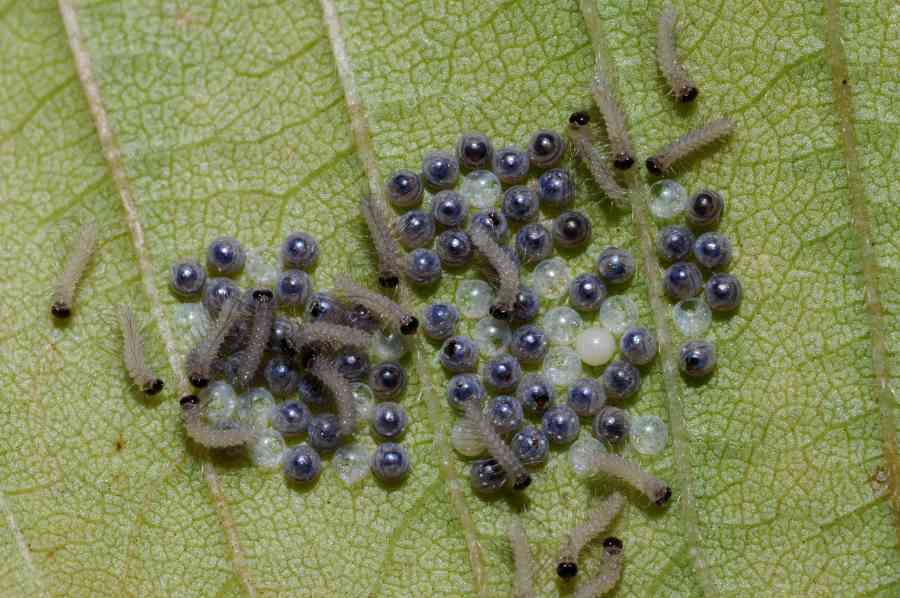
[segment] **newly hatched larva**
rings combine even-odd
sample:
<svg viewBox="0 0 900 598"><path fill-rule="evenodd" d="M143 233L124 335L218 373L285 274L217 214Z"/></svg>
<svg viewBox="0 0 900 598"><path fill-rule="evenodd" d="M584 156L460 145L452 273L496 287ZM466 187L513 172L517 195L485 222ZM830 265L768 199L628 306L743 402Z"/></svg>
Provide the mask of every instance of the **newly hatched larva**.
<svg viewBox="0 0 900 598"><path fill-rule="evenodd" d="M335 293L350 303L362 305L371 311L383 324L404 335L410 335L415 334L418 328L418 320L412 313L382 294L361 287L345 276L338 276L335 280L333 289Z"/></svg>
<svg viewBox="0 0 900 598"><path fill-rule="evenodd" d="M302 324L296 327L288 341L289 346L300 355L316 352L334 352L343 347L347 347L363 351L367 351L371 344L372 335L365 331L352 327L321 321Z"/></svg>
<svg viewBox="0 0 900 598"><path fill-rule="evenodd" d="M532 598L536 596L533 585L534 560L525 530L517 518L514 518L508 529L508 536L512 550L515 567L513 595L514 598Z"/></svg>
<svg viewBox="0 0 900 598"><path fill-rule="evenodd" d="M82 225L77 242L69 253L67 262L63 271L54 286L52 298L51 313L56 319L63 320L71 316L74 305L75 291L96 249L97 237L97 231L96 224L92 221Z"/></svg>
<svg viewBox="0 0 900 598"><path fill-rule="evenodd" d="M249 292L253 307L253 320L248 342L238 370L238 381L241 386L249 387L262 361L263 353L269 341L274 315L274 293L268 289L256 289Z"/></svg>
<svg viewBox="0 0 900 598"><path fill-rule="evenodd" d="M186 395L179 400L182 410L182 419L188 436L196 442L208 448L223 448L245 444L252 436L254 431L252 426L237 424L233 427L221 428L212 427L208 422L204 421L204 414L206 410L207 404L195 395Z"/></svg>
<svg viewBox="0 0 900 598"><path fill-rule="evenodd" d="M612 536L605 539L603 543L604 551L604 557L601 573L581 585L576 591L573 598L593 598L607 594L615 587L621 576L624 557L622 540Z"/></svg>
<svg viewBox="0 0 900 598"><path fill-rule="evenodd" d="M636 464L629 461L617 454L611 453L598 453L593 456L590 463L590 470L596 474L601 473L618 478L627 483L642 493L652 502L658 506L664 506L671 497L672 491L668 485L645 471Z"/></svg>
<svg viewBox="0 0 900 598"><path fill-rule="evenodd" d="M635 155L632 144L626 125L624 114L601 64L595 72L591 85L591 91L596 104L602 115L606 127L613 164L616 168L624 170L628 169L635 163Z"/></svg>
<svg viewBox="0 0 900 598"><path fill-rule="evenodd" d="M469 234L472 242L496 273L499 283L494 304L490 308L490 315L499 320L509 320L512 314L519 285L519 268L511 256L504 251L497 243L486 228L477 225L470 227Z"/></svg>
<svg viewBox="0 0 900 598"><path fill-rule="evenodd" d="M119 310L119 319L123 337L123 359L127 370L133 381L141 390L145 394L149 396L155 395L163 389L164 383L147 365L144 352L144 343L141 335L140 326L130 306L122 305Z"/></svg>
<svg viewBox="0 0 900 598"><path fill-rule="evenodd" d="M186 367L189 381L194 387L203 388L209 383L212 363L218 356L219 351L233 325L244 315L244 307L239 297L233 296L227 299L220 309L217 317L211 324L203 341L188 354L186 361Z"/></svg>
<svg viewBox="0 0 900 598"><path fill-rule="evenodd" d="M510 448L497 433L489 420L483 413L481 403L477 401L467 401L463 404L466 417L477 429L480 434L482 441L490 453L497 461L512 481L513 489L520 491L528 487L531 482L531 477L522 464Z"/></svg>
<svg viewBox="0 0 900 598"><path fill-rule="evenodd" d="M352 435L356 427L357 420L353 394L353 390L348 380L344 378L331 360L325 357L319 356L312 360L307 367L307 371L319 380L330 393L335 403L338 414L338 423L340 436L348 437Z"/></svg>
<svg viewBox="0 0 900 598"><path fill-rule="evenodd" d="M621 511L624 505L624 496L618 492L613 492L588 514L587 520L574 528L562 542L557 563L557 573L561 578L570 579L578 573L577 557L584 547L599 534L607 529L613 520Z"/></svg>
<svg viewBox="0 0 900 598"><path fill-rule="evenodd" d="M395 239L391 236L389 228L381 206L372 197L363 197L360 202L360 211L365 221L376 252L378 263L378 284L384 288L395 288L400 282L400 249Z"/></svg>
<svg viewBox="0 0 900 598"><path fill-rule="evenodd" d="M576 112L569 117L569 135L576 153L588 168L595 182L617 207L625 207L627 200L627 191L616 181L604 155L595 146L592 139L590 128L590 116L585 112Z"/></svg>
<svg viewBox="0 0 900 598"><path fill-rule="evenodd" d="M654 175L659 175L671 169L674 164L704 147L717 141L729 135L734 129L734 121L727 117L723 117L714 120L699 128L692 130L660 149L653 155L646 160L646 169Z"/></svg>
<svg viewBox="0 0 900 598"><path fill-rule="evenodd" d="M684 66L678 61L675 47L677 19L677 12L672 5L667 3L660 14L657 25L657 60L660 70L676 99L683 104L691 102L698 96L698 89L689 76Z"/></svg>

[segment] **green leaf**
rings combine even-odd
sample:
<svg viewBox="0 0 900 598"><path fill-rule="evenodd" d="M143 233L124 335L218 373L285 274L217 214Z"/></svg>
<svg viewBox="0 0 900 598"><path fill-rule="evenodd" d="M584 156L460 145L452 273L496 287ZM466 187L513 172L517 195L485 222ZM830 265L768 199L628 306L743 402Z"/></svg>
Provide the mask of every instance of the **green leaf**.
<svg viewBox="0 0 900 598"><path fill-rule="evenodd" d="M577 2L543 2L321 1L339 25L330 39L320 6L312 2L125 2L9 1L0 9L0 232L2 236L0 538L3 595L429 595L507 594L513 575L504 529L518 511L540 563L538 588L557 594L550 567L562 531L581 518L590 490L573 476L565 452L557 452L530 490L528 506L472 496L461 463L447 448L442 378L430 372L427 344L406 399L412 422L406 441L415 459L413 476L392 492L371 481L349 490L329 467L315 488L304 493L240 461L220 461L187 447L178 417L181 339L166 282L167 266L178 256L195 255L217 234L235 234L249 247L270 246L298 227L321 238L323 259L314 279L324 289L335 271L372 272L371 255L354 207L368 177L416 164L427 149L449 148L462 129L482 129L501 144L521 144L537 127L561 128L569 111L588 105L595 50ZM877 474L895 466L897 346L900 339L900 215L895 164L900 134L893 102L900 57L897 11L891 2L849 2L837 12L812 3L677 2L684 22L679 45L702 90L696 109L678 111L664 92L653 64L654 20L660 4L629 0L595 7L604 30L594 40L616 70L633 137L642 155L715 114L733 114L739 130L730 142L677 173L688 190L706 186L722 190L729 204L722 227L740 251L734 270L745 282L745 302L738 316L716 321L709 335L719 346L720 371L705 385L666 384L657 362L631 411L658 414L669 422L675 445L642 465L673 484L677 500L662 515L631 505L616 527L628 551L619 595L897 595L900 580L890 491ZM160 402L142 401L125 378L109 307L126 300L149 317L150 359L169 382ZM72 323L57 328L48 317L48 293L75 230L89 218L103 231L96 260L86 276ZM594 242L572 267L584 270L607 243L639 249L631 218L600 209L589 181L583 180L577 198L594 220ZM641 301L643 321L653 322L644 272L628 292ZM371 154L354 145L352 123L371 132ZM447 276L436 296L451 299L458 275ZM845 56L825 26L841 21ZM351 119L345 92L366 108Z"/></svg>

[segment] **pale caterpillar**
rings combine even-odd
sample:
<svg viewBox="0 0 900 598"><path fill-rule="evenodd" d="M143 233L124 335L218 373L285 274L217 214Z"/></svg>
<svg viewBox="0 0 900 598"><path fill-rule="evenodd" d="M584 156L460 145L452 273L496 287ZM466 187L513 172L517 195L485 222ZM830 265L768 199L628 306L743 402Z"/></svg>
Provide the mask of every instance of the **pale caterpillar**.
<svg viewBox="0 0 900 598"><path fill-rule="evenodd" d="M233 325L243 316L245 310L239 297L230 297L222 306L216 319L210 323L205 338L187 355L186 366L189 381L194 387L203 388L209 383L211 374L211 364L217 357L221 347Z"/></svg>
<svg viewBox="0 0 900 598"><path fill-rule="evenodd" d="M609 593L617 584L621 576L624 557L622 540L612 536L605 539L603 543L604 549L604 560L602 566L601 573L579 586L575 593L573 598L592 598Z"/></svg>
<svg viewBox="0 0 900 598"><path fill-rule="evenodd" d="M590 116L585 112L575 112L569 118L569 135L576 153L588 168L596 184L606 194L616 207L621 208L627 206L627 191L617 182L602 153L594 146L590 129Z"/></svg>
<svg viewBox="0 0 900 598"><path fill-rule="evenodd" d="M536 596L533 586L533 572L535 568L533 557L526 533L518 518L514 518L508 529L508 536L512 549L515 568L513 598L532 598Z"/></svg>
<svg viewBox="0 0 900 598"><path fill-rule="evenodd" d="M487 228L476 224L469 229L469 234L473 244L497 274L498 288L494 304L490 308L490 315L499 320L509 320L514 309L516 296L519 288L519 268L515 261L496 242Z"/></svg>
<svg viewBox="0 0 900 598"><path fill-rule="evenodd" d="M523 490L531 484L531 477L514 453L498 434L489 420L484 415L480 401L471 400L464 402L465 416L476 428L489 452L512 479L514 490Z"/></svg>
<svg viewBox="0 0 900 598"><path fill-rule="evenodd" d="M667 171L677 162L702 148L727 136L733 131L735 125L733 120L727 117L723 117L714 120L699 128L692 130L660 149L652 156L646 159L646 169L654 175L659 175Z"/></svg>
<svg viewBox="0 0 900 598"><path fill-rule="evenodd" d="M345 437L351 436L356 428L357 420L352 387L348 381L339 371L331 360L322 356L318 356L311 360L306 370L319 380L332 396L337 408L339 434Z"/></svg>
<svg viewBox="0 0 900 598"><path fill-rule="evenodd" d="M288 338L287 343L293 350L299 353L310 351L321 351L334 352L342 348L347 347L367 352L372 340L372 335L360 329L347 326L321 321L299 324Z"/></svg>
<svg viewBox="0 0 900 598"><path fill-rule="evenodd" d="M614 166L619 169L626 170L634 164L635 156L631 141L626 127L625 116L615 96L609 81L606 76L602 64L598 64L591 86L591 91L596 104L602 115L605 124Z"/></svg>
<svg viewBox="0 0 900 598"><path fill-rule="evenodd" d="M204 415L207 405L207 401L202 401L195 395L186 395L179 400L182 408L182 417L186 432L191 439L208 448L222 448L245 444L252 436L254 432L253 426L235 424L236 427L219 429L210 426L204 419Z"/></svg>
<svg viewBox="0 0 900 598"><path fill-rule="evenodd" d="M589 468L592 473L596 474L601 473L621 479L642 493L652 502L659 506L663 506L671 498L672 492L670 487L664 482L646 472L636 464L629 461L617 454L609 453L595 454L591 460Z"/></svg>
<svg viewBox="0 0 900 598"><path fill-rule="evenodd" d="M86 223L81 227L77 241L70 252L64 269L54 286L52 295L51 314L56 318L62 320L69 318L74 307L75 292L82 277L96 249L97 237L97 228L95 223L91 221Z"/></svg>
<svg viewBox="0 0 900 598"><path fill-rule="evenodd" d="M127 370L134 383L140 388L143 393L149 396L155 395L163 389L165 383L151 371L146 363L143 340L138 322L130 307L126 305L121 305L119 311L119 319L123 340L123 359Z"/></svg>
<svg viewBox="0 0 900 598"><path fill-rule="evenodd" d="M345 276L338 276L335 281L333 290L336 294L351 303L359 304L365 307L383 323L394 331L404 335L411 335L416 333L419 323L417 318L401 306L384 295L359 286Z"/></svg>
<svg viewBox="0 0 900 598"><path fill-rule="evenodd" d="M590 512L586 521L576 526L562 542L557 563L557 573L561 578L568 579L574 577L578 572L577 558L584 546L599 534L607 529L613 520L621 511L624 505L624 496L618 492L613 492L594 509Z"/></svg>
<svg viewBox="0 0 900 598"><path fill-rule="evenodd" d="M260 365L265 350L270 338L274 316L274 293L268 289L255 289L250 292L250 299L253 304L252 324L247 345L243 352L244 356L238 367L237 380L240 386L249 387Z"/></svg>
<svg viewBox="0 0 900 598"><path fill-rule="evenodd" d="M399 284L400 276L400 251L396 240L391 236L382 207L374 198L367 196L360 200L360 211L364 219L374 246L378 262L378 284L384 288L394 288Z"/></svg>
<svg viewBox="0 0 900 598"><path fill-rule="evenodd" d="M657 31L657 61L661 72L677 100L683 103L691 102L698 96L698 89L688 75L687 71L677 58L675 43L677 19L677 13L671 4L666 4L659 17Z"/></svg>

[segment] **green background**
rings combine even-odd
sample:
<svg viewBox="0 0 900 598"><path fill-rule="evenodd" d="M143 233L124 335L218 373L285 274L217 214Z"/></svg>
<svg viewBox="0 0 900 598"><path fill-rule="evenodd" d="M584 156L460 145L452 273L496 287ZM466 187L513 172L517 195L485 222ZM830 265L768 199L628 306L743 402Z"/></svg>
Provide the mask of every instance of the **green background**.
<svg viewBox="0 0 900 598"><path fill-rule="evenodd" d="M414 474L400 490L387 491L371 481L349 490L329 467L314 490L300 493L275 475L238 463L216 463L186 447L178 419L176 363L182 341L172 322L174 301L166 289L166 268L178 256L198 255L213 236L235 234L249 247L274 246L288 231L303 228L320 238L323 259L313 278L324 289L333 273L351 268L361 277L373 264L354 205L366 186L366 169L352 141L351 120L320 5L316 2L158 1L63 1L73 12L110 128L101 145L56 2L8 0L0 8L0 593L7 596L292 595L505 595L511 586L512 564L504 533L512 514L519 511L541 566L537 582L542 592L557 593L549 568L562 530L577 522L589 495L560 452L537 478L526 510L505 500L487 502L472 496L446 443L447 409L432 392L425 355L405 400L413 422L406 441L415 458ZM655 1L626 0L597 6L636 146L641 155L712 116L729 113L739 126L730 143L677 173L689 191L705 186L723 190L729 205L722 227L739 249L734 269L746 286L740 314L714 323L709 335L719 345L719 371L706 385L670 387L684 418L671 422L659 364L653 367L631 411L661 415L674 429L675 446L641 464L672 483L680 499L662 515L631 505L617 525L628 555L618 595L897 595L900 591L896 526L885 485L876 474L884 469L883 439L895 437L891 396L878 409L872 331L886 337L888 371L896 372L900 321L900 211L898 207L900 12L891 0L844 2L840 10L860 162L848 161L829 60L825 8L816 2L677 1L683 19L679 46L702 91L695 110L675 111L653 64ZM322 0L338 18L379 172L416 165L428 149L449 148L462 129L483 129L499 144L522 144L536 128L561 128L571 110L586 106L595 53L579 6L573 1ZM160 402L147 404L133 392L122 367L110 307L126 300L152 315L150 357L170 383ZM92 217L101 229L99 252L79 295L78 312L69 326L56 328L48 318L48 293L79 223ZM617 243L638 251L630 220L599 208L590 183L581 181L577 202L594 218L594 245L574 262L585 269L602 246ZM885 317L874 324L864 308L864 260L851 217L853 200L867 207ZM640 301L643 321L652 322L643 271L628 293ZM451 299L458 276L447 276L436 296ZM862 176L862 188L848 186L848 171ZM693 487L693 501L682 499L687 482ZM118 187L109 168L122 168Z"/></svg>

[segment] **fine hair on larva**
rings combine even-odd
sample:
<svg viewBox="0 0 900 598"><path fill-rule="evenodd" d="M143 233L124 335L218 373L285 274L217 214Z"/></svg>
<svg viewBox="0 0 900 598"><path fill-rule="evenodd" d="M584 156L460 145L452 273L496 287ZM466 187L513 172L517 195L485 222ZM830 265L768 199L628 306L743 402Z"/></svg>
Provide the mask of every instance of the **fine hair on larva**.
<svg viewBox="0 0 900 598"><path fill-rule="evenodd" d="M310 352L327 352L332 353L344 348L351 348L367 352L372 342L372 335L360 329L348 326L320 321L300 324L289 338L288 343L292 349L301 355Z"/></svg>
<svg viewBox="0 0 900 598"><path fill-rule="evenodd" d="M253 308L252 324L247 345L243 351L244 356L239 365L237 379L240 386L246 387L250 386L262 361L263 355L271 335L272 324L274 317L274 294L271 290L261 288L249 291L249 301Z"/></svg>
<svg viewBox="0 0 900 598"><path fill-rule="evenodd" d="M476 427L487 450L497 461L512 481L513 489L519 491L526 489L531 484L531 477L515 454L499 435L489 420L483 413L480 401L469 400L464 403L465 417Z"/></svg>
<svg viewBox="0 0 900 598"><path fill-rule="evenodd" d="M324 356L316 356L307 367L307 371L321 382L331 395L335 403L339 426L339 434L345 437L352 436L357 424L357 417L352 388L349 382L339 371L332 360Z"/></svg>
<svg viewBox="0 0 900 598"><path fill-rule="evenodd" d="M735 126L734 121L727 117L721 117L688 132L659 150L646 160L646 166L648 171L655 175L659 175L670 170L675 163L689 156L702 148L715 142L731 134Z"/></svg>
<svg viewBox="0 0 900 598"><path fill-rule="evenodd" d="M473 244L495 272L497 276L498 286L494 304L490 308L491 316L499 320L507 320L511 318L519 285L519 269L512 257L503 250L491 235L487 228L476 224L470 227L469 234Z"/></svg>
<svg viewBox="0 0 900 598"><path fill-rule="evenodd" d="M534 560L525 530L517 518L513 518L508 529L508 537L512 550L515 568L514 575L513 598L532 598L536 596L533 585L533 574L535 567Z"/></svg>
<svg viewBox="0 0 900 598"><path fill-rule="evenodd" d="M594 474L605 474L622 480L643 494L652 502L658 506L664 506L672 496L671 488L664 482L645 471L641 467L617 454L611 453L595 454L590 461L590 470Z"/></svg>
<svg viewBox="0 0 900 598"><path fill-rule="evenodd" d="M52 294L51 313L55 318L62 320L70 317L74 307L75 294L80 281L96 249L97 241L97 229L95 221L90 221L83 224L80 229L78 238L69 252L65 267L54 285Z"/></svg>
<svg viewBox="0 0 900 598"><path fill-rule="evenodd" d="M164 388L164 382L147 366L144 348L144 343L141 333L141 327L129 305L121 305L119 309L119 321L123 339L123 360L126 368L135 385L146 395L150 396L158 394Z"/></svg>
<svg viewBox="0 0 900 598"><path fill-rule="evenodd" d="M221 308L217 317L209 326L205 337L196 347L189 352L186 361L186 368L189 381L194 387L201 388L206 387L210 380L212 362L217 358L223 343L232 327L244 314L244 306L240 297L235 296L228 298Z"/></svg>
<svg viewBox="0 0 900 598"><path fill-rule="evenodd" d="M678 61L676 49L676 31L678 15L674 7L666 2L658 19L656 47L657 51L657 60L660 70L676 99L682 103L692 102L698 95L697 87L688 74L684 66Z"/></svg>
<svg viewBox="0 0 900 598"><path fill-rule="evenodd" d="M635 155L629 133L626 126L625 117L602 65L598 60L598 65L591 83L591 92L598 108L602 115L606 128L610 151L612 155L613 164L616 168L624 170L628 169L635 163Z"/></svg>
<svg viewBox="0 0 900 598"><path fill-rule="evenodd" d="M588 513L587 520L573 528L562 542L557 563L557 573L561 578L570 579L578 573L577 559L584 547L598 535L609 527L613 520L621 511L624 506L624 496L619 492L613 492L598 505Z"/></svg>
<svg viewBox="0 0 900 598"><path fill-rule="evenodd" d="M378 263L378 283L383 288L394 288L399 284L400 278L401 253L397 242L392 236L383 209L378 200L366 195L360 202L360 211L364 219L375 250Z"/></svg>
<svg viewBox="0 0 900 598"><path fill-rule="evenodd" d="M604 557L600 573L579 586L574 594L574 598L592 598L609 593L617 584L621 576L624 557L624 550L622 541L615 537L609 537L604 540Z"/></svg>
<svg viewBox="0 0 900 598"><path fill-rule="evenodd" d="M416 333L419 323L417 318L410 312L389 298L381 294L359 286L346 276L338 275L335 279L333 289L335 294L351 303L357 303L365 307L382 322L382 324L403 335L411 335Z"/></svg>
<svg viewBox="0 0 900 598"><path fill-rule="evenodd" d="M248 425L235 423L235 427L221 429L210 426L203 418L209 401L199 399L196 395L188 395L181 398L182 418L185 429L189 437L196 442L208 448L225 448L244 444L252 438L254 431L253 427Z"/></svg>
<svg viewBox="0 0 900 598"><path fill-rule="evenodd" d="M622 208L627 205L627 190L618 183L608 165L608 161L601 151L594 144L590 128L590 116L585 112L577 112L570 115L568 131L575 152L588 168L596 184L603 191L616 207Z"/></svg>

